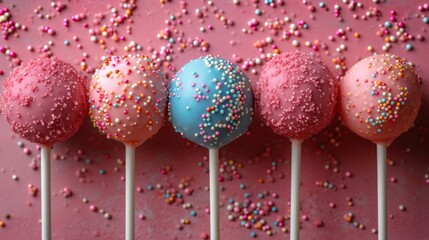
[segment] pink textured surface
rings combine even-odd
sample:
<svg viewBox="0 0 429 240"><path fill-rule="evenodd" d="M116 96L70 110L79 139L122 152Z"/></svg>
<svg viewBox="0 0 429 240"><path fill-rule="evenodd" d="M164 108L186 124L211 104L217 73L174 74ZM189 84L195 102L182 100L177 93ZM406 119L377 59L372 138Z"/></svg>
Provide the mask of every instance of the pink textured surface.
<svg viewBox="0 0 429 240"><path fill-rule="evenodd" d="M87 112L87 93L86 82L71 65L62 61L55 57L49 58L42 57L37 59L30 60L13 71L9 77L3 83L3 89L1 97L2 113L11 126L11 129L21 137L31 142L51 146L56 143L67 139L76 133L82 124Z"/></svg>
<svg viewBox="0 0 429 240"><path fill-rule="evenodd" d="M338 92L338 81L320 59L314 55L296 51L284 53L268 61L264 66L261 76L256 85L255 91L260 100L258 105L262 116L268 126L269 126L279 135L293 139L305 140L325 128L331 121L335 114Z"/></svg>
<svg viewBox="0 0 429 240"><path fill-rule="evenodd" d="M386 37L380 27L391 18L390 10L396 10L396 18L405 23L407 32L414 36L414 40L392 42L390 51L415 63L417 72L422 76L423 101L414 127L394 141L388 149L388 194L389 234L391 240L427 240L429 235L427 224L429 197L429 146L428 133L429 105L427 40L419 41L416 35L428 39L427 26L421 18L427 13L417 8L428 1L386 1L380 4L364 0L362 8L338 2L341 9L337 18L334 12L335 1L325 1L326 7L320 8L317 1L313 1L313 7L300 1L286 1L284 6L270 7L261 2L256 8L251 1L242 0L239 6L230 1L214 1L213 7L205 1L189 1L187 7L175 0L163 5L156 1L138 1L131 19L115 28L119 35L126 35L126 41L115 42L114 38L97 37L106 41L106 49L91 41L89 29L97 22L108 25L113 14L106 1L70 1L59 14L47 1L8 1L0 6L10 8L13 21L27 25L28 31L16 30L20 37L11 35L8 40L0 40L0 47L8 47L23 61L39 56L39 49L47 49L76 67L85 69L82 59L86 59L87 71L100 65L102 55L116 47L115 54L121 55L132 40L143 46L142 54L153 55L152 46L160 58L166 59L161 48L169 43L156 35L167 35L166 28L177 41L180 36L188 47L180 51L177 42L172 48L170 67L163 63L169 76L186 62L207 53L201 51L201 45L192 48L192 41L201 36L209 45L209 53L232 59L242 66L244 62L271 52L274 44L283 52L295 49L291 41L298 40L302 51L314 51L304 45L306 40L315 45L318 40L318 52L335 76L340 73L334 65L344 57L344 65L348 67L371 54L367 49L369 44L380 53ZM303 143L301 213L307 217L302 221L301 238L305 240L377 239L371 230L377 226L376 213L376 164L375 145L349 131L336 120L326 129ZM53 239L122 239L124 235L124 152L122 144L107 139L95 129L88 118L76 136L53 147L52 173ZM168 122L158 134L137 149L137 186L142 188L142 192L136 194L136 216L143 215L145 220L137 220L137 239L198 239L209 230L209 217L205 210L208 206L208 152L202 148L187 142L174 132ZM219 151L222 159L221 226L221 238L226 240L251 239L250 231L257 233L257 239L287 239L288 235L273 224L288 214L290 142L276 135L267 127L261 127L261 122L256 118L247 134ZM40 195L33 196L35 189L39 188L38 151L35 145L24 141L22 147L17 146L19 138L11 134L5 120L0 118L0 218L6 225L0 228L0 239L40 239ZM265 207L270 200L279 210L262 216L272 228L273 236L269 237L263 230L243 228L239 220L229 222L228 215L238 215L227 210L229 198L243 204L247 192L248 199ZM301 19L309 24L308 30L300 28L301 36L282 39L283 31L289 31L291 23L297 24ZM1 78L2 82L18 58L0 52L0 69L5 73ZM248 66L248 74L254 84L259 75L261 65ZM165 195L175 191L184 195L170 204L166 203ZM120 1L107 1L122 14L126 11L119 7ZM74 15L87 13L86 20L71 20ZM44 25L55 29L56 35L51 35L43 30ZM276 18L284 19L286 15L293 22L274 23ZM353 213L352 223L345 222L344 215ZM260 23L252 28L247 24L254 18ZM413 44L414 51L404 50L407 43ZM41 19L38 15L54 14L50 19ZM189 219L192 224L182 225L180 219ZM261 16L254 15L257 7L264 12ZM106 219L100 211L110 213L111 219ZM69 20L69 28L63 26L65 17ZM132 26L131 35L127 34L126 25ZM189 203L193 208L184 208L183 203ZM196 210L197 217L191 216L191 210ZM99 13L104 13L105 19L99 19ZM359 38L354 37L355 32L361 33ZM390 34L397 34L392 26ZM337 40L330 42L329 35ZM148 185L153 186L153 191L148 190ZM35 51L27 51L29 45ZM67 39L70 45L62 44ZM76 35L80 41L72 40ZM183 7L189 12L186 16ZM368 15L367 20L361 18Z"/></svg>
<svg viewBox="0 0 429 240"><path fill-rule="evenodd" d="M340 114L345 125L357 134L376 143L380 143L390 145L393 140L412 126L419 110L421 103L421 98L420 81L413 68L403 60L393 55L378 55L363 59L353 66L346 74L340 84L341 93L340 100Z"/></svg>

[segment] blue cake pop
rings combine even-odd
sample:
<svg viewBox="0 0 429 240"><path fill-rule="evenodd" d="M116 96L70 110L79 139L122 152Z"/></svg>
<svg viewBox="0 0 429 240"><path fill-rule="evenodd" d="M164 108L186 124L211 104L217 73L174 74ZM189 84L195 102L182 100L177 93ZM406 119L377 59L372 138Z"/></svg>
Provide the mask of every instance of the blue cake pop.
<svg viewBox="0 0 429 240"><path fill-rule="evenodd" d="M178 71L170 84L170 92L169 113L170 119L176 131L189 140L205 147L212 149L217 149L229 143L237 138L247 131L252 119L254 98L249 79L236 65L225 59L208 55L189 62Z"/></svg>

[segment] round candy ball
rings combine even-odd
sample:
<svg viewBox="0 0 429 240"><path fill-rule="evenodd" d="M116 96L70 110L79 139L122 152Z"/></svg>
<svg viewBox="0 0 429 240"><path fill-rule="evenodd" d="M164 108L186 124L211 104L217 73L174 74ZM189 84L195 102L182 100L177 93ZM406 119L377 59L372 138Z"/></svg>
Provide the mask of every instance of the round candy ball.
<svg viewBox="0 0 429 240"><path fill-rule="evenodd" d="M167 97L167 82L162 72L151 59L145 56L137 55L126 55L124 56L112 56L105 60L101 67L97 69L92 78L89 91L90 116L95 127L109 138L112 138L125 144L132 146L137 146L143 143L160 129L164 122Z"/></svg>
<svg viewBox="0 0 429 240"><path fill-rule="evenodd" d="M66 139L75 134L82 124L87 111L87 103L86 82L71 65L62 61L55 57L42 57L37 59L31 60L14 69L10 75L3 83L3 90L1 98L2 113L14 132L26 140L42 145L49 146Z"/></svg>
<svg viewBox="0 0 429 240"><path fill-rule="evenodd" d="M421 93L418 75L415 72L413 67L401 58L391 54L382 54L363 59L350 68L340 83L340 112L343 123L351 130L360 136L376 143L389 144L398 136L409 129L413 123L417 115L421 102Z"/></svg>
<svg viewBox="0 0 429 240"><path fill-rule="evenodd" d="M278 55L273 58L264 65L261 75L258 81L255 95L257 96L260 113L267 126L271 127L275 133L293 139L303 140L308 138L315 134L327 126L331 121L335 113L335 107L337 102L338 90L338 82L323 62L316 55L297 51L293 51Z"/></svg>
<svg viewBox="0 0 429 240"><path fill-rule="evenodd" d="M247 131L252 119L253 109L253 94L249 80L245 74L235 65L229 61L225 59L208 55L191 61L184 66L174 77L170 85L170 102L169 109L170 119L176 131L189 140L205 147L214 149L219 148L234 140Z"/></svg>

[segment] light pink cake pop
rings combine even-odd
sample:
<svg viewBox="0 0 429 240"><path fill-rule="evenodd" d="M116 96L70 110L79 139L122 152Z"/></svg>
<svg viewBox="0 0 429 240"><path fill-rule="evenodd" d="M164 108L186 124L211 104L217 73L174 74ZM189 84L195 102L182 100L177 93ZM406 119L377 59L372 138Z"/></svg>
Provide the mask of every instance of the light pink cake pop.
<svg viewBox="0 0 429 240"><path fill-rule="evenodd" d="M10 124L13 131L26 140L46 146L50 146L57 142L65 140L74 134L82 124L87 111L87 98L85 81L70 64L64 62L55 57L49 58L44 57L26 62L17 68L13 70L9 77L3 82L3 91L1 97L2 114Z"/></svg>
<svg viewBox="0 0 429 240"><path fill-rule="evenodd" d="M321 130L329 124L335 113L335 108L337 100L338 88L338 82L329 70L318 57L313 54L304 53L299 51L294 51L282 54L275 57L265 64L256 88L255 94L259 102L260 113L266 124L272 128L277 134L291 138L303 140L308 138Z"/></svg>
<svg viewBox="0 0 429 240"><path fill-rule="evenodd" d="M419 78L414 71L414 68L402 59L392 54L383 54L365 58L354 65L346 74L340 83L340 111L343 122L348 128L360 136L376 143L389 144L398 136L409 129L413 123L417 115L421 102L421 94Z"/></svg>
<svg viewBox="0 0 429 240"><path fill-rule="evenodd" d="M167 84L164 76L157 66L153 63L151 59L145 56L135 55L126 55L121 57L115 55L104 61L103 65L99 68L93 76L90 86L90 115L94 125L97 128L108 137L133 146L138 146L156 133L161 127L165 118L166 111L167 89Z"/></svg>

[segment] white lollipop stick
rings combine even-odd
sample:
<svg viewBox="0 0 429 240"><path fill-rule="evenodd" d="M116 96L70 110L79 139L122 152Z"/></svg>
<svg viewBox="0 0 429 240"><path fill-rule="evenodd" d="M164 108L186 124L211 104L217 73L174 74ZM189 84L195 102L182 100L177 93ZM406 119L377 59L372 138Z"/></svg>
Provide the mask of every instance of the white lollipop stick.
<svg viewBox="0 0 429 240"><path fill-rule="evenodd" d="M126 222L125 220L126 226L126 240L134 240L135 236L135 178L135 147L125 144L126 148L126 163L125 161L126 169L126 181L125 179L126 187Z"/></svg>
<svg viewBox="0 0 429 240"><path fill-rule="evenodd" d="M300 213L299 215L300 209L300 180L301 158L301 140L291 139L292 144L292 148L291 155L292 153L291 166L291 211L290 240L299 240L299 233Z"/></svg>
<svg viewBox="0 0 429 240"><path fill-rule="evenodd" d="M209 149L209 157L210 191L210 240L219 240L220 233L219 222L219 188L218 186L219 168L218 149Z"/></svg>
<svg viewBox="0 0 429 240"><path fill-rule="evenodd" d="M383 144L377 144L377 172L378 194L378 240L387 240L387 206L386 193L387 163L387 146Z"/></svg>
<svg viewBox="0 0 429 240"><path fill-rule="evenodd" d="M41 146L41 210L42 232L42 240L51 240L51 201L50 194L51 190L50 181L50 147L46 146Z"/></svg>

